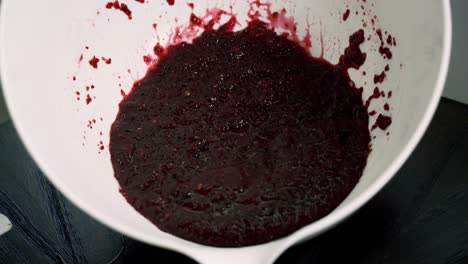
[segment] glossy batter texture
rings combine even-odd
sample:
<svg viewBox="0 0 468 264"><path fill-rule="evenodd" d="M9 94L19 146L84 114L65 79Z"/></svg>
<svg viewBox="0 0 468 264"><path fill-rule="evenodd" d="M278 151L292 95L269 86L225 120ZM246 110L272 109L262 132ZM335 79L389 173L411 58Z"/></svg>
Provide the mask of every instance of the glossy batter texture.
<svg viewBox="0 0 468 264"><path fill-rule="evenodd" d="M313 58L299 45L275 33L260 22L254 21L244 31L232 32L226 29L209 30L190 44L182 44L169 48L157 66L135 86L133 90L120 104L120 111L112 128L110 149L115 175L120 184L122 193L133 207L162 230L182 238L202 244L221 247L235 247L259 244L283 237L328 214L344 200L359 180L365 166L369 151L370 138L368 115L359 91L350 80L347 71L350 67L359 68L367 57L358 48L365 38L362 30L350 36L350 45L336 66L321 59Z"/></svg>

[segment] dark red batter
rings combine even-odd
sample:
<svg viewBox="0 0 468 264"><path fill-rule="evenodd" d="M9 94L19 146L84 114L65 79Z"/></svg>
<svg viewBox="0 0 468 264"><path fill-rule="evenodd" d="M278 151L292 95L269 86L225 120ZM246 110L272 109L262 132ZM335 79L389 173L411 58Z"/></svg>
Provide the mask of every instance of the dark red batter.
<svg viewBox="0 0 468 264"><path fill-rule="evenodd" d="M284 236L328 214L341 203L357 183L364 169L369 152L370 137L368 115L359 91L350 80L347 71L350 67L359 68L367 58L358 47L365 40L362 29L350 37L350 44L337 66L320 59L313 58L299 45L273 32L262 23L254 21L245 30L233 33L226 27L206 32L191 44L183 43L165 50L156 68L137 84L120 105L120 111L112 128L110 149L115 175L128 202L137 210L162 230L188 240L207 245L223 247L236 247L264 243Z"/></svg>

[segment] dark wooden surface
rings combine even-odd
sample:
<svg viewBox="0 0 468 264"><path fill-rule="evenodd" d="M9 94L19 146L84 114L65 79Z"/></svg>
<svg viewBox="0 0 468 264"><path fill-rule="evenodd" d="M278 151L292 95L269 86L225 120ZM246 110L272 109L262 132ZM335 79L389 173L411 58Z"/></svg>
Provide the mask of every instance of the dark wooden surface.
<svg viewBox="0 0 468 264"><path fill-rule="evenodd" d="M428 132L410 159L386 188L368 204L343 224L319 237L289 250L279 259L277 263L416 263L468 263L468 106L444 99ZM194 263L189 259L178 254L139 243L114 232L93 220L71 204L51 186L25 151L10 122L0 125L0 212L8 216L14 225L13 230L0 238L0 263L172 263L176 261L183 263Z"/></svg>

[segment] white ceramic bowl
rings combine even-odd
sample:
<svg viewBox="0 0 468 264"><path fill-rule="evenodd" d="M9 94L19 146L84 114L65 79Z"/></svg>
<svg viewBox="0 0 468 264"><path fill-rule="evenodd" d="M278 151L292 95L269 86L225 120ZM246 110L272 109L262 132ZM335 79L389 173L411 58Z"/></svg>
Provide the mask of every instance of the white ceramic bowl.
<svg viewBox="0 0 468 264"><path fill-rule="evenodd" d="M315 236L334 226L354 212L375 195L391 178L406 160L421 138L433 115L440 98L447 72L451 45L451 20L449 0L394 0L390 1L368 0L366 4L378 18L378 26L395 36L398 44L393 49L394 57L390 62L391 70L385 83L380 88L394 93L390 100L393 123L388 137L381 131L374 131L373 149L361 180L346 200L329 215L280 240L252 247L224 249L199 245L162 232L135 211L121 196L117 182L114 177L107 148L99 154L98 142L108 143L110 126L116 115L121 98L120 89L128 92L133 82L144 75L147 68L141 57L150 52L156 42L156 33L151 25L155 22L162 42L166 41L173 27L175 17L180 17L179 24L186 23L190 12L185 1L177 0L174 6L167 5L164 0L141 4L135 1L126 1L134 13L131 21L122 13L104 8L106 1L86 0L3 0L1 10L0 58L1 74L6 101L12 118L21 138L34 159L55 186L76 205L101 222L126 235L153 245L175 250L204 263L271 263L286 249L292 245ZM274 2L273 8L284 5L290 14L294 14L300 31L310 22L312 37L312 54L319 55L322 48L319 40L322 32L324 57L335 64L346 45L350 34L362 27L361 17L354 14L364 2L353 0L297 0L293 6L282 0ZM371 79L385 64L375 51L375 35L373 40L361 46L369 55L363 69L372 74L364 76L351 69L350 74L357 85L364 85L364 99L374 90ZM91 68L87 62L93 55L111 57L113 61L110 65L100 64L98 70ZM78 102L74 91L85 93L84 86L93 84L95 88L89 93L96 97L90 105L84 104L84 95ZM205 1L196 4L195 12L201 12L205 5L228 7L226 1ZM234 1L234 10L241 16L248 6L244 1ZM347 8L353 12L345 23L340 17ZM376 100L370 108L380 109L384 103ZM96 119L92 129L87 127L88 120ZM86 59L78 65L80 54ZM365 32L371 33L370 23Z"/></svg>

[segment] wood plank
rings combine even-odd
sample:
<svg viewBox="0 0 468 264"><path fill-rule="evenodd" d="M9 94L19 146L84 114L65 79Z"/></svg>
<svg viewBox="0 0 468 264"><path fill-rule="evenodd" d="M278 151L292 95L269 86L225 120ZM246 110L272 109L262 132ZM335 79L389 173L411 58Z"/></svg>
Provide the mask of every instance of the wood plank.
<svg viewBox="0 0 468 264"><path fill-rule="evenodd" d="M67 200L50 184L30 158L16 135L11 123L6 123L0 127L0 148L3 152L0 156L0 212L8 216L13 224L12 230L0 238L0 261L6 263L31 263L34 259L34 263L106 263L120 253L123 247L123 237L98 223L74 206Z"/></svg>

